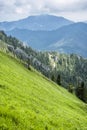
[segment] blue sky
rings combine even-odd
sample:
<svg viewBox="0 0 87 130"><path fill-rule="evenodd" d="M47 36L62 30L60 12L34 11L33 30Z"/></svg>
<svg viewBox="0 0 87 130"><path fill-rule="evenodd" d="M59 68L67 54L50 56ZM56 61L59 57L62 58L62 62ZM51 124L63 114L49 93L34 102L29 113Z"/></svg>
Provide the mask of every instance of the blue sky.
<svg viewBox="0 0 87 130"><path fill-rule="evenodd" d="M51 14L59 16L62 16L66 18L70 19L74 21L87 21L87 0L0 0L0 21L12 21L20 19L27 17L31 15L46 14Z"/></svg>

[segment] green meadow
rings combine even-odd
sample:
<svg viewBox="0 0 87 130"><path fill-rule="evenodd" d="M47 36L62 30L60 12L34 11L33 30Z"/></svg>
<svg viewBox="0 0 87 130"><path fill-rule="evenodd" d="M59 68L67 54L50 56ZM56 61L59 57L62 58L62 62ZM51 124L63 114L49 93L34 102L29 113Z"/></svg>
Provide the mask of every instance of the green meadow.
<svg viewBox="0 0 87 130"><path fill-rule="evenodd" d="M67 90L51 81L33 69L29 70L18 60L13 58L13 57L6 54L2 52L0 52L0 130L87 130L87 105L81 101L74 95L70 94Z"/></svg>

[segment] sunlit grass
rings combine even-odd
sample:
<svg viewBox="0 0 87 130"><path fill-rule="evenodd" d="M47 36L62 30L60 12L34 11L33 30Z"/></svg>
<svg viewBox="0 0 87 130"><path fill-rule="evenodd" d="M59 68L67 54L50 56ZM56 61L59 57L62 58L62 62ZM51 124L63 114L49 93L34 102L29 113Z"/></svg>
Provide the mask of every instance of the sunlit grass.
<svg viewBox="0 0 87 130"><path fill-rule="evenodd" d="M74 96L67 92L64 88L60 87L51 81L50 81L40 74L33 69L30 71L26 68L18 61L7 55L1 52L0 53L0 130L87 130L87 106L82 102Z"/></svg>

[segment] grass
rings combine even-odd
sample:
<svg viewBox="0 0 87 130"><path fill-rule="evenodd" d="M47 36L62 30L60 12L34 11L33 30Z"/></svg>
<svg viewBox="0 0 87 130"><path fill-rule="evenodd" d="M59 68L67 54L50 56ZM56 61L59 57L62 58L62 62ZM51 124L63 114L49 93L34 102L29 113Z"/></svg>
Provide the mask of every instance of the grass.
<svg viewBox="0 0 87 130"><path fill-rule="evenodd" d="M67 92L64 88L60 87L37 72L32 69L30 72L27 68L26 68L18 61L10 56L9 56L2 52L0 52L0 130L87 130L87 105L82 102L73 95Z"/></svg>
<svg viewBox="0 0 87 130"><path fill-rule="evenodd" d="M6 43L4 43L1 39L0 41L0 50L5 51L7 50L7 46Z"/></svg>

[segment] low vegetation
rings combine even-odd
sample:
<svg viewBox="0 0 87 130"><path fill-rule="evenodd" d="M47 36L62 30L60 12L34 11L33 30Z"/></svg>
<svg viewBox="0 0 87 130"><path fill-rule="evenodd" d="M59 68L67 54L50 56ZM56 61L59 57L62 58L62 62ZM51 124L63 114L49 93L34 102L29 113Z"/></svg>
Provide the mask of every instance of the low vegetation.
<svg viewBox="0 0 87 130"><path fill-rule="evenodd" d="M8 55L3 53L4 52L0 52L0 130L16 130L14 129L21 130L87 130L87 106L73 95L69 93L63 88L59 86L42 75L34 70L35 69L30 70L26 69L23 64L19 63L21 62Z"/></svg>

